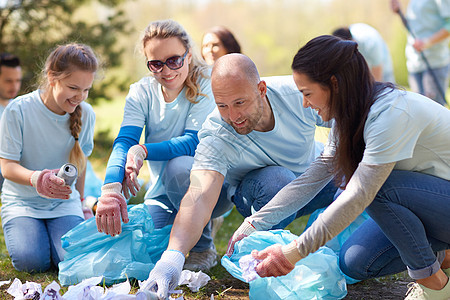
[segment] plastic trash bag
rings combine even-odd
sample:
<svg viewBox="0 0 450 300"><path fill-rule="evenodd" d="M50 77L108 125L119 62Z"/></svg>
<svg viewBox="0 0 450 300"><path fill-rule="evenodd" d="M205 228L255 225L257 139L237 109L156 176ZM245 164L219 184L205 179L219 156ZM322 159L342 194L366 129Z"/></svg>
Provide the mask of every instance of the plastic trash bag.
<svg viewBox="0 0 450 300"><path fill-rule="evenodd" d="M131 278L142 280L147 279L156 262L160 259L163 251L167 248L171 228L171 224L161 229L154 229L153 221L145 204L128 205L129 223L122 225L122 231L120 235L113 237L97 231L95 218L86 220L65 234L62 238L62 247L67 251L63 261L59 263L59 283L64 286L76 284L85 279L98 276L104 276L104 283L108 285Z"/></svg>
<svg viewBox="0 0 450 300"><path fill-rule="evenodd" d="M275 277L257 278L249 283L250 288L249 295L250 299L315 299L341 299L345 297L347 292L345 279L338 266L336 254L330 249L326 247L322 247L317 251L309 255L297 263L293 271L285 276ZM236 243L234 252L230 259L227 255L222 257L221 263L231 275L243 281L242 272L239 265L240 258L251 253L252 249L262 250L273 244L287 244L294 240L297 236L286 230L273 230L271 231L258 231Z"/></svg>
<svg viewBox="0 0 450 300"><path fill-rule="evenodd" d="M101 188L103 184L101 179L96 175L91 164L89 160L88 160L86 164L85 186L84 191L84 196L86 197L90 196L92 197L99 198L101 195Z"/></svg>
<svg viewBox="0 0 450 300"><path fill-rule="evenodd" d="M339 260L339 253L342 246L345 242L358 227L368 219L371 217L365 211L360 215L346 228L338 235L326 243L325 246L329 247L335 252ZM305 230L310 226L325 209L326 208L318 209L311 214L308 220ZM353 284L361 280L354 279L344 274L347 284Z"/></svg>

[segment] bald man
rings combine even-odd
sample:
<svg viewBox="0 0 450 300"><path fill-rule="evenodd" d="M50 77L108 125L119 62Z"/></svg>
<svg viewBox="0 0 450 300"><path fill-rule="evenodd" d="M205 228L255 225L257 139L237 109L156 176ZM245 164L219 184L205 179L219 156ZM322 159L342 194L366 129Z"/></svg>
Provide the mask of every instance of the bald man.
<svg viewBox="0 0 450 300"><path fill-rule="evenodd" d="M255 65L247 56L240 54L228 54L217 60L212 70L211 84L217 108L208 118L199 132L199 140L190 177L190 186L180 205L180 209L175 219L168 247L150 274L148 289L156 290L160 298L168 298L168 291L176 287L187 254L200 238L203 229L215 212L217 207L226 207L218 200L225 178L228 185L228 201L232 201L243 216L247 217L270 201L279 190L305 171L308 166L320 152L314 138L316 125L326 125L314 110L302 106L302 95L297 89L291 75L261 79ZM327 206L332 200L337 188L331 183L319 193L309 204L273 228L283 228L297 217L312 213L315 209Z"/></svg>

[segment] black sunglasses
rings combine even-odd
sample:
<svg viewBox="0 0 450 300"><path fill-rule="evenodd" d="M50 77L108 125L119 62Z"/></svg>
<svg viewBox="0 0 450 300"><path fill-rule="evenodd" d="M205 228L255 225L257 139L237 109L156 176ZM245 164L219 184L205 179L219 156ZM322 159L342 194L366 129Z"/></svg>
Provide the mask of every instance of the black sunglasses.
<svg viewBox="0 0 450 300"><path fill-rule="evenodd" d="M162 71L165 64L169 69L176 70L181 68L184 64L184 60L187 54L189 49L187 49L185 53L181 56L174 56L169 58L164 62L163 62L159 60L155 60L147 61L147 66L150 71L154 73L158 73Z"/></svg>

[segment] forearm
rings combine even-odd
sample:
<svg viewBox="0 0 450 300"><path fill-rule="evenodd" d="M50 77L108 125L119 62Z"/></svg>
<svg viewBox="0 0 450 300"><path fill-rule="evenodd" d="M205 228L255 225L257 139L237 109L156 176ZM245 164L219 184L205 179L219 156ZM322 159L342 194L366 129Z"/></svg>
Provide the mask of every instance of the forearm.
<svg viewBox="0 0 450 300"><path fill-rule="evenodd" d="M276 194L274 198L267 203L263 208L248 218L250 223L258 230L267 230L303 207L311 201L333 178L332 169L332 157L322 155L316 159L302 175L287 185Z"/></svg>
<svg viewBox="0 0 450 300"><path fill-rule="evenodd" d="M31 185L30 180L31 176L35 170L30 170L20 165L18 161L14 161L5 159L1 159L1 168L3 177L16 183L24 185Z"/></svg>
<svg viewBox="0 0 450 300"><path fill-rule="evenodd" d="M443 41L449 37L450 36L450 32L447 29L443 28L431 36L427 39L425 39L427 45L430 47Z"/></svg>
<svg viewBox="0 0 450 300"><path fill-rule="evenodd" d="M368 165L361 162L350 180L346 188L340 195L316 220L297 240L297 247L301 257L305 257L316 250L337 235L355 220L373 200L379 190L386 180L395 165L396 162L382 165Z"/></svg>
<svg viewBox="0 0 450 300"><path fill-rule="evenodd" d="M213 210L217 202L224 179L223 175L215 171L195 170L191 172L191 183L187 193L183 198L172 228L168 249L178 250L186 255L198 241L204 228L210 219Z"/></svg>
<svg viewBox="0 0 450 300"><path fill-rule="evenodd" d="M170 140L157 143L148 143L144 144L147 150L148 155L146 159L149 160L162 161L169 160L176 157L183 156L194 156L196 148L199 142L197 135L197 131L186 130L184 134L180 136L172 138Z"/></svg>
<svg viewBox="0 0 450 300"><path fill-rule="evenodd" d="M126 126L121 128L119 133L113 144L113 149L109 159L107 165L104 184L116 182L122 182L124 178L127 153L130 147L139 143L140 136L142 132L142 128L134 126Z"/></svg>

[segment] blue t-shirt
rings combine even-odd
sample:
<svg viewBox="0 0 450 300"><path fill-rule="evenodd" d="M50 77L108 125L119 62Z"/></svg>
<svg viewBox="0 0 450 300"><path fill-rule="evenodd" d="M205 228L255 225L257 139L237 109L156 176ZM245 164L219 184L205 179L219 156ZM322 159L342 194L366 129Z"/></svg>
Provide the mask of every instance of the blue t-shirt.
<svg viewBox="0 0 450 300"><path fill-rule="evenodd" d="M381 164L396 162L395 169L414 171L425 173L445 179L450 181L450 110L419 94L396 90L391 93L387 93L376 101L371 108L364 129L364 138L366 145L362 162L370 164Z"/></svg>
<svg viewBox="0 0 450 300"><path fill-rule="evenodd" d="M358 44L358 48L360 52L364 57L370 68L382 65L383 70L382 81L389 82L395 82L395 81L391 56L387 45L380 34L375 28L363 23L357 23L349 26L349 29L353 38Z"/></svg>
<svg viewBox="0 0 450 300"><path fill-rule="evenodd" d="M141 128L145 128L145 143L159 143L184 134L186 130L195 131L196 133L200 129L208 114L212 112L215 107L214 99L211 89L209 74L207 78L203 77L199 78L200 91L203 95L196 98L197 103L192 103L188 101L185 95L186 86L180 93L176 99L169 103L165 102L163 97L161 84L153 77L144 77L138 82L131 85L129 92L126 98L123 121L121 126L133 126ZM168 161L159 161L153 160L148 162L150 173L150 184L145 197L147 199L166 194L165 190L161 181L161 176Z"/></svg>
<svg viewBox="0 0 450 300"><path fill-rule="evenodd" d="M0 157L19 162L21 166L31 170L58 169L69 160L69 155L75 141L69 130L70 114L59 115L54 113L47 108L41 100L40 91L38 90L19 97L12 101L6 108L0 121ZM37 218L51 218L69 215L75 215L83 217L79 192L74 188L75 182L72 186L72 193L69 200L47 199L39 196L34 187L20 184L5 179L2 191L2 207L1 212L2 224L15 217L22 216ZM94 144L93 140L95 121L95 115L91 106L85 102L81 102L82 112L82 127L79 136L79 142L83 152L87 157L91 154Z"/></svg>
<svg viewBox="0 0 450 300"><path fill-rule="evenodd" d="M411 29L415 36L420 39L428 38L438 31L444 28L450 32L450 0L410 0L406 14L406 18ZM439 68L448 65L450 61L449 38L448 38L423 51L424 55L432 68ZM421 56L420 52L418 52L413 48L414 38L409 33L407 43L405 50L407 61L407 68L409 72L417 73L427 70L427 67Z"/></svg>
<svg viewBox="0 0 450 300"><path fill-rule="evenodd" d="M322 126L327 125L313 109L303 107L302 102L303 98L291 76L280 76L276 77L261 78L267 83L267 97L270 103L275 119L275 128L268 132L253 131L246 135L238 134L230 125L223 121L217 109L210 115L199 132L200 143L197 147L192 170L214 170L225 176L230 185L228 196L233 195L237 185L249 171L268 166L283 166L297 174L303 173L317 155L316 146L314 139L316 125Z"/></svg>

